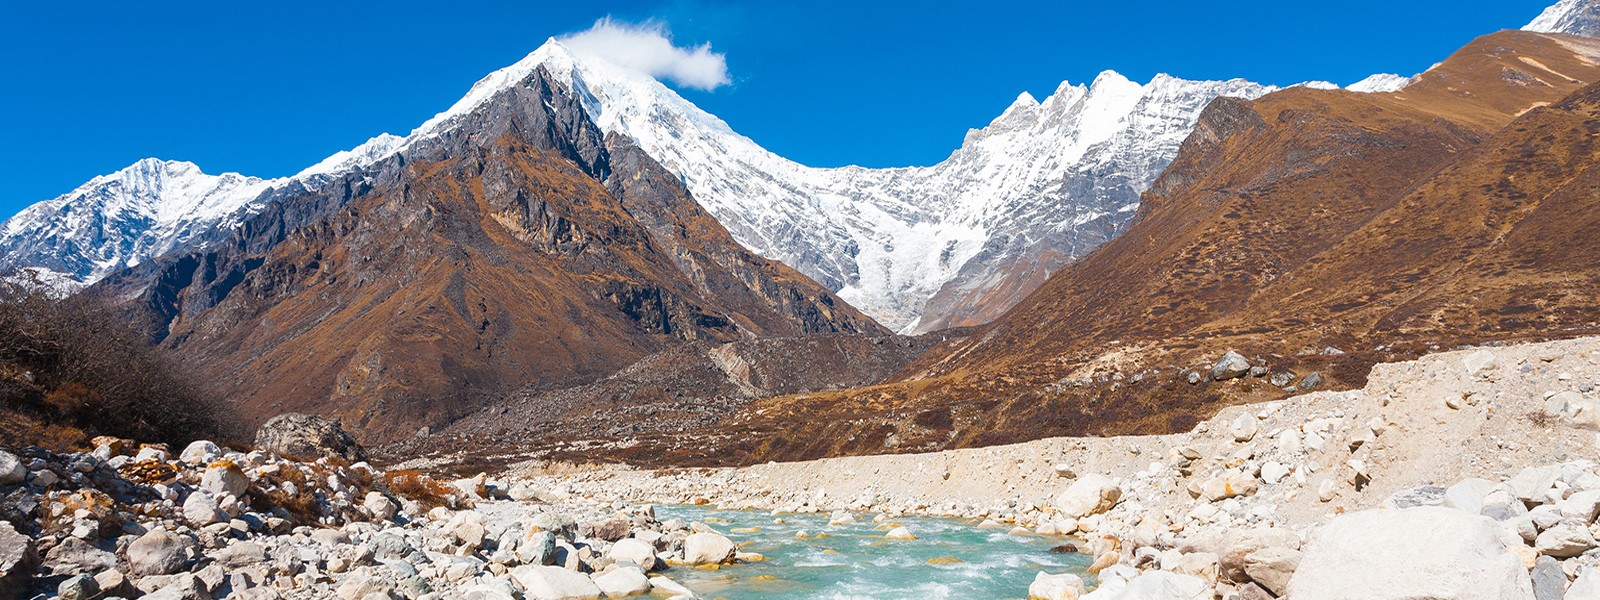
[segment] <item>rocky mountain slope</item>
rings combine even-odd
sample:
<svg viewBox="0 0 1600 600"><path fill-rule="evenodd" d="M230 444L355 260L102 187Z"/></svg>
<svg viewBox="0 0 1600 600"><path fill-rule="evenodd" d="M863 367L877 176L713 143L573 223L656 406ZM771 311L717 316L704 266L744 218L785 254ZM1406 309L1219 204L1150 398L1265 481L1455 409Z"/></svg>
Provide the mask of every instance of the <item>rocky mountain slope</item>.
<svg viewBox="0 0 1600 600"><path fill-rule="evenodd" d="M393 440L459 417L513 389L578 385L608 375L649 354L689 341L725 342L760 336L794 336L823 332L885 333L879 326L798 272L749 253L691 199L679 181L624 138L604 135L580 107L581 97L542 69L529 74L369 167L273 189L260 212L203 250L173 253L107 277L88 291L127 301L149 319L161 342L206 372L255 421L289 410L340 416L372 442Z"/></svg>
<svg viewBox="0 0 1600 600"><path fill-rule="evenodd" d="M673 347L649 356L602 380L571 388L550 389L534 386L512 393L505 401L463 418L450 426L376 449L379 456L400 460L443 454L471 455L473 468L495 468L529 456L564 457L581 462L587 455L586 447L596 439L650 440L639 444L644 454L626 459L659 463L680 452L696 456L691 462L728 465L739 461L695 436L756 400L779 395L800 394L875 384L903 369L929 348L953 338L960 330L948 330L914 337L825 334L793 338L765 338L724 343L700 342ZM673 453L659 453L661 445L673 446ZM516 444L502 444L498 440L517 440Z"/></svg>
<svg viewBox="0 0 1600 600"><path fill-rule="evenodd" d="M1579 335L1595 331L1600 315L1590 300L1600 289L1589 230L1592 224L1595 105L1588 84L1600 80L1600 39L1512 31L1482 37L1397 92L1376 95L1296 87L1250 101L1221 98L1209 106L1179 156L1146 195L1130 231L1063 270L1005 317L965 339L929 352L895 384L759 402L727 426L746 431L754 459L997 443L1049 435L1182 430L1222 405L1315 385L1299 379L1315 372L1319 385L1359 386L1370 364L1464 343ZM1243 388L1218 389L1206 369L1227 350L1239 350L1260 378ZM796 421L830 423L828 427L794 428Z"/></svg>

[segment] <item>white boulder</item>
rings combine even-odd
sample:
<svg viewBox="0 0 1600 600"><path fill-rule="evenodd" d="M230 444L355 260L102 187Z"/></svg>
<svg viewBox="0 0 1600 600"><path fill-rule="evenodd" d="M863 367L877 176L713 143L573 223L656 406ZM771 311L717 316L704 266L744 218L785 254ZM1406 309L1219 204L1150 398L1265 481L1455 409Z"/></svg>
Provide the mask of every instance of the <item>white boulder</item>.
<svg viewBox="0 0 1600 600"><path fill-rule="evenodd" d="M1568 558L1577 556L1597 545L1595 537L1586 526L1568 522L1560 522L1539 533L1534 544L1535 549L1539 554L1560 558Z"/></svg>
<svg viewBox="0 0 1600 600"><path fill-rule="evenodd" d="M1259 428L1259 420L1252 414L1245 412L1234 419L1230 425L1230 433L1237 442L1247 442L1253 439L1258 432Z"/></svg>
<svg viewBox="0 0 1600 600"><path fill-rule="evenodd" d="M207 492L203 490L196 490L189 495L182 507L182 511L186 520L194 526L201 527L222 521L227 519L227 515L220 509L218 501Z"/></svg>
<svg viewBox="0 0 1600 600"><path fill-rule="evenodd" d="M1077 600L1087 592L1082 579L1072 574L1051 574L1044 572L1039 572L1029 587L1028 596L1030 600Z"/></svg>
<svg viewBox="0 0 1600 600"><path fill-rule="evenodd" d="M655 548L650 544L636 538L626 538L616 542L607 552L607 557L616 562L628 562L647 570L654 569L658 562Z"/></svg>
<svg viewBox="0 0 1600 600"><path fill-rule="evenodd" d="M202 440L198 440L189 444L179 455L179 460L194 465L205 465L219 458L222 454L221 448L213 442Z"/></svg>
<svg viewBox="0 0 1600 600"><path fill-rule="evenodd" d="M896 527L887 532L884 539L897 540L916 540L915 536L906 527Z"/></svg>
<svg viewBox="0 0 1600 600"><path fill-rule="evenodd" d="M1234 351L1230 350L1214 363L1210 372L1211 378L1216 381L1221 381L1241 377L1249 373L1251 366L1247 358Z"/></svg>
<svg viewBox="0 0 1600 600"><path fill-rule="evenodd" d="M1122 491L1115 481L1106 476L1095 474L1087 474L1079 478L1056 498L1054 504L1055 508L1066 516L1077 519L1104 512L1115 506L1122 495Z"/></svg>
<svg viewBox="0 0 1600 600"><path fill-rule="evenodd" d="M378 520L387 521L392 521L398 513L398 507L396 503L378 491L369 491L365 497L362 506Z"/></svg>
<svg viewBox="0 0 1600 600"><path fill-rule="evenodd" d="M728 538L719 534L709 531L690 534L684 541L684 562L692 564L718 564L732 562L738 547Z"/></svg>
<svg viewBox="0 0 1600 600"><path fill-rule="evenodd" d="M219 498L227 496L243 497L250 485L250 481L239 467L225 461L206 469L202 475L200 488Z"/></svg>
<svg viewBox="0 0 1600 600"><path fill-rule="evenodd" d="M1312 534L1298 567L1287 586L1287 595L1298 600L1322 600L1426 598L1532 600L1531 581L1517 556L1502 542L1499 526L1492 519L1449 508L1427 506L1401 509L1363 511L1339 516Z"/></svg>
<svg viewBox="0 0 1600 600"><path fill-rule="evenodd" d="M0 486L12 485L24 482L27 478L29 472L22 462L15 455L0 449Z"/></svg>
<svg viewBox="0 0 1600 600"><path fill-rule="evenodd" d="M1212 587L1210 583L1197 577L1161 571L1149 571L1129 579L1117 594L1107 596L1107 600L1192 600L1200 598L1208 598L1212 596Z"/></svg>
<svg viewBox="0 0 1600 600"><path fill-rule="evenodd" d="M595 584L607 598L619 598L649 593L653 587L644 571L640 568L629 566L624 566L593 578Z"/></svg>
<svg viewBox="0 0 1600 600"><path fill-rule="evenodd" d="M524 565L511 571L511 578L523 592L525 598L532 600L597 600L602 597L602 591L588 576L559 567L551 566L534 566Z"/></svg>

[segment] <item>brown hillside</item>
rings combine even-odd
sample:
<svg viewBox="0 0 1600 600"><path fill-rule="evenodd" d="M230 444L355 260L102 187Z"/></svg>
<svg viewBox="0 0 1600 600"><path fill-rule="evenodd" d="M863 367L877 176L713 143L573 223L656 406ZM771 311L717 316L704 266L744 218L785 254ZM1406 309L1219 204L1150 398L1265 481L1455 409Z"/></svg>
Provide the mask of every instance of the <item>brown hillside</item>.
<svg viewBox="0 0 1600 600"><path fill-rule="evenodd" d="M884 333L880 327L801 274L744 251L661 167L618 139L603 140L570 93L541 70L446 131L371 169L321 187L287 193L227 241L110 278L100 290L138 300L165 334L163 342L216 379L252 421L290 410L342 417L371 443L403 438L423 427L444 425L513 390L577 385L599 379L653 352L692 341L725 342L761 336L794 336L825 332Z"/></svg>
<svg viewBox="0 0 1600 600"><path fill-rule="evenodd" d="M1329 386L1359 386L1370 363L1468 343L1600 333L1600 264L1592 234L1600 218L1595 173L1593 82L1600 81L1600 40L1509 31L1477 39L1399 93L1373 94L1294 88L1249 101L1221 98L1209 107L1178 158L1146 196L1137 222L1122 236L1064 270L1001 319L966 339L929 352L894 383L848 391L777 398L757 405L725 426L746 432L741 449L757 460L999 443L1052 435L1162 432L1186 428L1223 404L1284 394L1265 377L1190 385L1188 375L1231 348L1276 371L1317 372Z"/></svg>

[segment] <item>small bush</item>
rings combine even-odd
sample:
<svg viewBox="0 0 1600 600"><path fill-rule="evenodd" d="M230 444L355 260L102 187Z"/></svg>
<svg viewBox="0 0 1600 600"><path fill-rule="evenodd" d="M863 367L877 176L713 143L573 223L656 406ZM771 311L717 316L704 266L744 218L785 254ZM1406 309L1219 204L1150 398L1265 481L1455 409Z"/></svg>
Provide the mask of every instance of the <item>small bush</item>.
<svg viewBox="0 0 1600 600"><path fill-rule="evenodd" d="M454 494L454 489L414 469L389 470L385 475L386 486L390 493L415 501L430 508L449 505L448 497Z"/></svg>
<svg viewBox="0 0 1600 600"><path fill-rule="evenodd" d="M148 344L149 336L133 326L107 301L85 294L59 298L30 285L0 279L0 380L9 380L9 385L0 385L0 398L7 409L28 411L42 416L45 423L79 427L89 436L102 434L145 441L162 441L181 445L199 438L226 439L232 433L221 410L170 355Z"/></svg>

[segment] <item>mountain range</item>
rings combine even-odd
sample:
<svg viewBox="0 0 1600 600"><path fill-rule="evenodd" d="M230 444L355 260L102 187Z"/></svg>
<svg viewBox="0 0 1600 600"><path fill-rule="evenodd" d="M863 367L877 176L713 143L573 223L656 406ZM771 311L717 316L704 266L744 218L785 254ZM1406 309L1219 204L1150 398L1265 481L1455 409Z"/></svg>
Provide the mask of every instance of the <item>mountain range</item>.
<svg viewBox="0 0 1600 600"><path fill-rule="evenodd" d="M1254 98L1277 88L1244 81L1189 81L1163 75L1141 85L1108 70L1088 86L1065 83L1041 102L1024 93L987 127L970 131L961 147L935 166L885 169L807 167L769 152L652 78L571 51L554 38L522 60L477 82L464 98L405 137L382 134L351 150L339 152L289 178L262 180L231 174L208 176L189 163L145 159L115 174L98 177L62 197L32 206L0 226L0 270L24 268L73 289L188 244L199 247L263 209L266 191L298 184L309 187L397 153L541 67L579 94L586 114L606 133L623 134L683 181L697 201L751 251L793 266L889 328L910 333L986 323L1036 288L1050 272L1119 234L1136 211L1139 196L1174 156L1206 103L1219 96ZM1381 74L1349 87L1374 93L1404 86L1406 78Z"/></svg>
<svg viewBox="0 0 1600 600"><path fill-rule="evenodd" d="M1594 259L1600 184L1595 133L1600 125L1600 39L1507 30L1477 39L1397 92L1372 94L1305 88L1283 90L1252 100L1224 98L1209 104L1178 156L1144 196L1138 215L1125 233L1053 274L1045 284L997 321L932 349L884 383L847 390L776 397L752 404L724 422L754 461L1007 443L1042 437L1185 431L1224 405L1275 399L1307 389L1360 387L1373 365L1466 345L1563 338L1600 333L1600 272ZM1211 365L1232 350L1256 371L1241 384L1213 381Z"/></svg>

